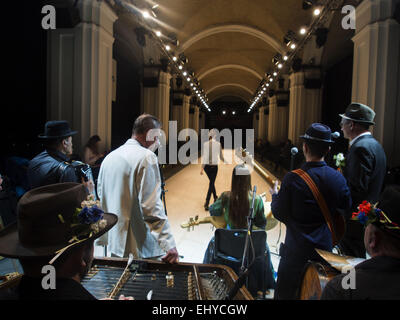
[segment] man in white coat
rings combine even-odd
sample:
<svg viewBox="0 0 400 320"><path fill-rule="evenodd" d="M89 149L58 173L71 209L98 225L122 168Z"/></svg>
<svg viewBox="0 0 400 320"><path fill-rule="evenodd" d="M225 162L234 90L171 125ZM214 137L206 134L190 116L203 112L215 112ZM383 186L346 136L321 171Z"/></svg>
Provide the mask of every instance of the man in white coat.
<svg viewBox="0 0 400 320"><path fill-rule="evenodd" d="M161 181L157 157L151 149L157 142L158 137L147 137L150 129L160 129L161 125L157 118L148 114L144 114L135 119L131 138L123 145L106 156L101 165L98 181L98 192L102 207L107 212L112 212L118 214L118 222L108 235L108 248L113 256L126 257L132 252L135 258L161 259L166 262L173 263L177 262L179 257L169 223L160 197L161 193Z"/></svg>

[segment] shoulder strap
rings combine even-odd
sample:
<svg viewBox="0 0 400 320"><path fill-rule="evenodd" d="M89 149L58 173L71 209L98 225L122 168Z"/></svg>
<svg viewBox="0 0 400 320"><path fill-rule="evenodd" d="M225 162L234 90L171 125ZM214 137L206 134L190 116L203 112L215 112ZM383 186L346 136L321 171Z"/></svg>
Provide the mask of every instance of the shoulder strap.
<svg viewBox="0 0 400 320"><path fill-rule="evenodd" d="M323 214L329 229L331 232L333 244L334 245L338 243L335 228L331 214L329 209L324 198L323 197L318 188L312 179L305 171L301 169L296 169L298 170L294 170L291 172L295 173L301 177L306 183L309 187L313 194Z"/></svg>

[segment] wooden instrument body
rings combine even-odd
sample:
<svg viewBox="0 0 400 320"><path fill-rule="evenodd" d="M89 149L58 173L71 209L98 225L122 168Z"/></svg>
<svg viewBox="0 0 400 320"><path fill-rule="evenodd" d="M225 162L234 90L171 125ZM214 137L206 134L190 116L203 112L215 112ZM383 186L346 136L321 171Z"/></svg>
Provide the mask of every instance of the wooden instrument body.
<svg viewBox="0 0 400 320"><path fill-rule="evenodd" d="M340 272L328 265L317 262L309 261L305 267L303 272L301 284L299 290L299 300L319 300L326 285L331 279L340 273Z"/></svg>

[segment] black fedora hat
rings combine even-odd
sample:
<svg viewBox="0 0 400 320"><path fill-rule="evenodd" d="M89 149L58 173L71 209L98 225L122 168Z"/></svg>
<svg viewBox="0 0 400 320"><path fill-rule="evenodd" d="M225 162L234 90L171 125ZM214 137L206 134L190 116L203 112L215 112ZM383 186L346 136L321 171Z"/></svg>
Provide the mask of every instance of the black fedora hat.
<svg viewBox="0 0 400 320"><path fill-rule="evenodd" d="M319 123L313 123L306 131L304 135L303 135L299 137L305 140L323 143L329 143L327 144L333 143L331 129L327 126L323 124Z"/></svg>
<svg viewBox="0 0 400 320"><path fill-rule="evenodd" d="M59 138L68 137L76 134L78 132L76 131L72 131L67 121L63 120L58 120L60 121L50 121L46 122L45 127L45 131L44 133L39 135L38 137L44 139L55 139Z"/></svg>
<svg viewBox="0 0 400 320"><path fill-rule="evenodd" d="M342 118L356 122L358 122L372 125L376 124L373 121L375 116L375 112L369 107L363 104L359 103L351 103L346 109L344 114L339 114Z"/></svg>
<svg viewBox="0 0 400 320"><path fill-rule="evenodd" d="M74 183L60 183L36 188L29 191L19 200L17 211L17 223L6 228L0 232L0 256L16 258L43 257L56 255L79 243L96 239L113 227L118 220L116 215L103 212L96 207L90 210L86 207L80 211L82 204L87 198L86 188L82 184Z"/></svg>

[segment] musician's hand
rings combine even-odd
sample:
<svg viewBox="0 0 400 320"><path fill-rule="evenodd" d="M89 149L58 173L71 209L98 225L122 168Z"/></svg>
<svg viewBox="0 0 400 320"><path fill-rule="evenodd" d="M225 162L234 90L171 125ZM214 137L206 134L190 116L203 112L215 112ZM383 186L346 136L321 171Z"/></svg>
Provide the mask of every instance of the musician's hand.
<svg viewBox="0 0 400 320"><path fill-rule="evenodd" d="M85 181L83 177L82 180L81 179L83 185L87 188L90 194L92 194L94 191L94 184L92 180Z"/></svg>
<svg viewBox="0 0 400 320"><path fill-rule="evenodd" d="M129 296L130 297L126 297L123 295L119 295L121 296L117 299L120 300L135 300L133 297ZM99 300L114 300L114 299L106 297L107 298L103 298Z"/></svg>
<svg viewBox="0 0 400 320"><path fill-rule="evenodd" d="M163 261L169 263L175 263L179 261L179 255L177 250L175 247L167 251L166 255L161 258L162 260Z"/></svg>
<svg viewBox="0 0 400 320"><path fill-rule="evenodd" d="M120 295L119 299L117 300L136 300L131 296L129 296L125 297L124 295Z"/></svg>

